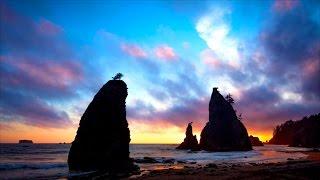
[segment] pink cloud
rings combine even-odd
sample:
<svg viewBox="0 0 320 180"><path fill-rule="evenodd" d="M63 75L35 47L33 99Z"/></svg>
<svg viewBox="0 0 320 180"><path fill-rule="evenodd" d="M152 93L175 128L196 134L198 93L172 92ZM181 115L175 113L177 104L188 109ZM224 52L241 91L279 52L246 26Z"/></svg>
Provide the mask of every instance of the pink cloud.
<svg viewBox="0 0 320 180"><path fill-rule="evenodd" d="M220 66L221 64L220 62L215 55L214 52L208 49L205 50L200 53L200 56L204 64L208 65L214 68L216 68Z"/></svg>
<svg viewBox="0 0 320 180"><path fill-rule="evenodd" d="M138 45L132 44L123 44L122 46L121 44L121 49L126 53L131 56L137 58L145 58L147 57L147 53L140 47Z"/></svg>
<svg viewBox="0 0 320 180"><path fill-rule="evenodd" d="M15 69L16 69L15 73L10 75L12 76L7 79L8 83L9 82L16 85L29 84L33 84L32 87L40 86L47 87L56 88L61 90L66 89L71 85L75 83L80 81L83 77L82 71L82 67L76 62L71 60L69 61L53 61L49 60L45 61L36 61L32 59L28 59L11 57L3 57L2 55L1 60Z"/></svg>
<svg viewBox="0 0 320 180"><path fill-rule="evenodd" d="M173 60L177 59L177 57L176 53L175 53L173 48L167 45L161 45L157 47L154 50L155 55L160 59L169 60Z"/></svg>
<svg viewBox="0 0 320 180"><path fill-rule="evenodd" d="M320 62L316 59L309 59L311 60L307 60L303 65L303 72L305 76L310 77L311 77L317 73L317 72L320 68Z"/></svg>
<svg viewBox="0 0 320 180"><path fill-rule="evenodd" d="M56 35L62 32L62 28L59 26L55 24L48 20L44 19L42 19L39 23L38 25L37 23L37 30L41 33L47 35Z"/></svg>
<svg viewBox="0 0 320 180"><path fill-rule="evenodd" d="M287 11L292 9L298 5L299 1L297 0L276 0L274 4L274 8L278 11Z"/></svg>

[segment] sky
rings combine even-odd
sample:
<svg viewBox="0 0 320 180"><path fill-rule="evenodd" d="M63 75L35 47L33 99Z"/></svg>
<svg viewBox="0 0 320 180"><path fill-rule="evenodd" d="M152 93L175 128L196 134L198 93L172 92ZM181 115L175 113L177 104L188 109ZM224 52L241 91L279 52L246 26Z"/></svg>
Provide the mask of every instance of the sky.
<svg viewBox="0 0 320 180"><path fill-rule="evenodd" d="M258 136L263 141L270 139L275 126L288 120L297 120L320 111L320 3L316 1L287 0L207 1L163 1L159 0L147 1L105 1L95 0L91 1L69 0L65 1L33 0L27 1L0 1L0 35L1 39L0 54L0 142L16 142L20 139L30 139L39 143L72 142L76 133L81 116L97 91L118 72L124 73L123 80L128 84L127 117L131 134L131 143L179 143L183 141L185 130L188 122L193 122L194 133L198 136L208 120L208 106L213 86L217 87L222 95L232 94L235 100L234 107L238 114L242 113L242 120L250 135Z"/></svg>

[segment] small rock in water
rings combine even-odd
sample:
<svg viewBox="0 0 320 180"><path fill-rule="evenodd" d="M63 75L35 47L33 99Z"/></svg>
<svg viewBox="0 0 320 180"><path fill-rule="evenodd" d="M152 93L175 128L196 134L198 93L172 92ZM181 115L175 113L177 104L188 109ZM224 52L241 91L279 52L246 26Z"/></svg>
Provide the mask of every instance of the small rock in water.
<svg viewBox="0 0 320 180"><path fill-rule="evenodd" d="M292 158L287 158L287 160L295 160Z"/></svg>
<svg viewBox="0 0 320 180"><path fill-rule="evenodd" d="M178 160L177 163L186 163L186 161L184 161Z"/></svg>
<svg viewBox="0 0 320 180"><path fill-rule="evenodd" d="M212 163L208 164L207 163L206 167L211 168L218 168L218 166L216 164Z"/></svg>
<svg viewBox="0 0 320 180"><path fill-rule="evenodd" d="M163 161L163 163L170 164L174 164L175 160L173 159L167 159Z"/></svg>
<svg viewBox="0 0 320 180"><path fill-rule="evenodd" d="M153 158L149 157L145 157L142 159L135 159L135 162L138 163L160 163L160 162Z"/></svg>

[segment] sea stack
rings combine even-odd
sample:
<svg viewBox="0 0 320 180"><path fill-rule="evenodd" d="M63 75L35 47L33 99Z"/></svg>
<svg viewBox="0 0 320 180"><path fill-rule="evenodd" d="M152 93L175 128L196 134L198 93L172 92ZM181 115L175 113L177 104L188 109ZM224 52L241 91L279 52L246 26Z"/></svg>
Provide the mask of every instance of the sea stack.
<svg viewBox="0 0 320 180"><path fill-rule="evenodd" d="M238 120L236 113L232 106L219 92L217 88L213 88L213 90L210 101L209 106L209 121L204 128L201 133L200 144L200 148L204 150L211 151L244 151L253 150L248 136L247 130L240 120Z"/></svg>
<svg viewBox="0 0 320 180"><path fill-rule="evenodd" d="M195 151L199 150L199 147L198 142L196 136L197 135L193 135L192 128L192 121L190 124L189 122L186 130L186 136L184 140L176 149L183 149L190 150L188 149Z"/></svg>
<svg viewBox="0 0 320 180"><path fill-rule="evenodd" d="M110 80L104 85L94 97L81 118L79 127L75 138L70 149L68 160L69 169L73 171L82 171L101 170L105 172L116 173L128 173L137 168L133 164L133 160L129 158L129 151L130 133L126 117L126 108L127 86L125 82L121 80Z"/></svg>
<svg viewBox="0 0 320 180"><path fill-rule="evenodd" d="M249 138L252 145L253 146L265 146L263 144L258 137L255 137L251 135L250 134Z"/></svg>

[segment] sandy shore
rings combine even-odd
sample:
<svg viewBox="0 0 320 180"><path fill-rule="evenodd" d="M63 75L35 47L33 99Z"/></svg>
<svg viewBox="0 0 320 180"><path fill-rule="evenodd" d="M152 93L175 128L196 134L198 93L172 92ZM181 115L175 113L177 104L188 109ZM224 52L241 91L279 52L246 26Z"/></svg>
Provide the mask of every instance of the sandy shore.
<svg viewBox="0 0 320 180"><path fill-rule="evenodd" d="M211 164L204 167L198 166L194 166L192 167L187 165L181 169L177 169L155 170L147 174L141 175L140 177L136 177L133 179L150 179L154 180L173 179L192 179L196 180L201 179L315 179L320 180L320 152L301 152L309 155L304 159L294 160L288 159L287 162L275 163L258 164L254 163L244 164L234 164L230 165L218 164Z"/></svg>

